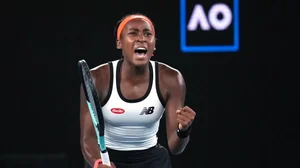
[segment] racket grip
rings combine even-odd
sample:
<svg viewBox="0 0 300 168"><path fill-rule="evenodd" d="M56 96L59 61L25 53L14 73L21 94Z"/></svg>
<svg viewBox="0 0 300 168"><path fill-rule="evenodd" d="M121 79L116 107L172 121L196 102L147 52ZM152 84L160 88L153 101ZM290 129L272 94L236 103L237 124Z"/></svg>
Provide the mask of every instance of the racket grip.
<svg viewBox="0 0 300 168"><path fill-rule="evenodd" d="M109 166L111 166L110 161L109 155L107 151L103 153L101 151L100 153L102 161L103 164Z"/></svg>

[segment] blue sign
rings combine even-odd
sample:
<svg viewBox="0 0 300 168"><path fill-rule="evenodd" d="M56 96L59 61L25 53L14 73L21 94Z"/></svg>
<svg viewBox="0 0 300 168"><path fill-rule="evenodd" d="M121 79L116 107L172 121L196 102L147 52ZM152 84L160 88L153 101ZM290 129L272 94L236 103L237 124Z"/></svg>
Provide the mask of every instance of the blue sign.
<svg viewBox="0 0 300 168"><path fill-rule="evenodd" d="M207 2L199 1L202 4L197 3L198 1L180 0L180 45L182 52L188 53L211 52L235 52L239 50L239 0L220 0L220 3L205 1Z"/></svg>

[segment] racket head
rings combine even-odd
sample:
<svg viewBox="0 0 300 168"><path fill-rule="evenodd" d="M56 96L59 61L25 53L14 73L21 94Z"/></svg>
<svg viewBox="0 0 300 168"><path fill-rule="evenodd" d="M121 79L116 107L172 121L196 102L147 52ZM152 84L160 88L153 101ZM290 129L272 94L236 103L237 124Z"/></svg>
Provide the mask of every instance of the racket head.
<svg viewBox="0 0 300 168"><path fill-rule="evenodd" d="M80 60L78 63L79 72L80 76L80 80L82 84L86 99L89 109L93 122L97 136L98 142L99 143L101 152L102 152L106 151L106 148L104 140L104 121L101 107L101 103L96 89L93 80L89 67L85 60Z"/></svg>

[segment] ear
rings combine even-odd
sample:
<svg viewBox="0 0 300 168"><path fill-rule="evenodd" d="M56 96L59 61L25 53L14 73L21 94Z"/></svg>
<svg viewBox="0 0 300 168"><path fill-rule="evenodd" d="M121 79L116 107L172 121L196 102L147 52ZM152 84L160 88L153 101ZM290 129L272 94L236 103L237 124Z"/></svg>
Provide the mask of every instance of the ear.
<svg viewBox="0 0 300 168"><path fill-rule="evenodd" d="M120 40L116 40L116 45L117 49L121 49L122 47Z"/></svg>

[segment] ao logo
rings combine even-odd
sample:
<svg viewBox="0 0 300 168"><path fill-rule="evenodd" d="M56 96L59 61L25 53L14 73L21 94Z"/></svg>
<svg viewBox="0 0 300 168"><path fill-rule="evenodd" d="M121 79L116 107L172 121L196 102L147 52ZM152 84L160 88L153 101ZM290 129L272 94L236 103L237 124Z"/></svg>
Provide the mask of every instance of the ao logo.
<svg viewBox="0 0 300 168"><path fill-rule="evenodd" d="M205 13L202 5L198 4L196 4L193 11L187 27L189 31L195 31L197 28L199 24L201 28L201 29L205 31L207 31L211 29L212 26L215 30L224 30L228 28L228 27L232 22L232 15L231 10L226 4L218 3L219 4L214 4L210 9L208 13L208 18ZM218 18L218 14L222 14L223 18L221 19Z"/></svg>
<svg viewBox="0 0 300 168"><path fill-rule="evenodd" d="M181 49L184 52L234 52L238 50L239 46L239 22L238 17L239 7L239 0L226 0L229 1L233 1L232 9L225 3L220 2L212 4L208 9L204 9L204 5L198 4L200 3L192 4L191 3L188 5L193 5L192 11L190 15L187 15L188 12L186 12L188 4L186 4L188 0L180 0L180 17ZM216 38L215 42L216 41L221 41L224 43L212 44L212 40L208 41L211 43L207 44L205 42L205 37L211 37ZM187 40L187 33L193 33L190 38L194 40ZM197 39L202 39L201 44L195 44L195 40L197 43ZM202 34L198 36L199 28ZM227 39L216 39L220 37L224 38L226 37ZM227 42L226 43L223 41L232 41L231 43ZM191 45L191 41L193 41Z"/></svg>

